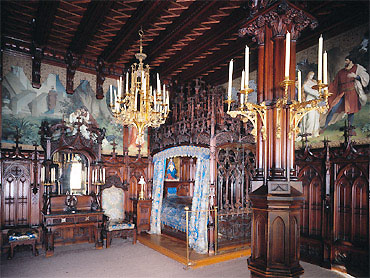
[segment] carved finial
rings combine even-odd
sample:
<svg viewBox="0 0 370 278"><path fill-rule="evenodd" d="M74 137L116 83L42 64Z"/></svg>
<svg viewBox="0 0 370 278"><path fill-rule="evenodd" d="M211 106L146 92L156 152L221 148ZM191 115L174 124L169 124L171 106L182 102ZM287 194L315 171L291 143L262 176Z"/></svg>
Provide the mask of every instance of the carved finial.
<svg viewBox="0 0 370 278"><path fill-rule="evenodd" d="M116 144L115 139L114 137L112 144L111 142L112 148L112 155L115 156L116 156L116 150L117 142Z"/></svg>

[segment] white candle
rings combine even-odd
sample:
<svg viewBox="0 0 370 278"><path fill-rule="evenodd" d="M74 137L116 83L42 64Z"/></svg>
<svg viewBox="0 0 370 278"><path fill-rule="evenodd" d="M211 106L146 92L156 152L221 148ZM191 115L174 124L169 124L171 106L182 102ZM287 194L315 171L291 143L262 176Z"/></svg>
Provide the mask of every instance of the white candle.
<svg viewBox="0 0 370 278"><path fill-rule="evenodd" d="M117 90L114 90L115 94L115 109L117 113L119 112L119 108L118 97Z"/></svg>
<svg viewBox="0 0 370 278"><path fill-rule="evenodd" d="M162 95L162 103L165 104L166 104L166 91L165 84L163 84ZM163 106L166 113L167 110L167 107L165 106Z"/></svg>
<svg viewBox="0 0 370 278"><path fill-rule="evenodd" d="M117 84L118 96L118 101L120 98L120 82L121 81L117 80Z"/></svg>
<svg viewBox="0 0 370 278"><path fill-rule="evenodd" d="M42 184L43 182L44 184L45 178L45 169L43 165L41 168L41 174L40 172L41 176L40 179Z"/></svg>
<svg viewBox="0 0 370 278"><path fill-rule="evenodd" d="M325 51L323 55L323 83L326 84L328 83L328 79L327 66L327 52Z"/></svg>
<svg viewBox="0 0 370 278"><path fill-rule="evenodd" d="M244 91L245 77L245 72L243 69L242 73L241 82L241 91L243 91ZM244 102L244 94L241 92L240 97L240 103L243 104Z"/></svg>
<svg viewBox="0 0 370 278"><path fill-rule="evenodd" d="M110 85L110 100L111 108L113 105L113 98L112 85Z"/></svg>
<svg viewBox="0 0 370 278"><path fill-rule="evenodd" d="M135 104L134 107L135 105L135 109L137 112L138 104L138 90L136 87L135 96Z"/></svg>
<svg viewBox="0 0 370 278"><path fill-rule="evenodd" d="M128 93L128 86L129 78L129 74L127 71L126 76L126 88L125 92L126 90L126 96Z"/></svg>
<svg viewBox="0 0 370 278"><path fill-rule="evenodd" d="M144 97L145 100L146 96L146 78L144 74L143 76L142 83L143 81L142 85Z"/></svg>
<svg viewBox="0 0 370 278"><path fill-rule="evenodd" d="M102 182L106 181L105 180L105 168L103 168Z"/></svg>
<svg viewBox="0 0 370 278"><path fill-rule="evenodd" d="M54 182L54 170L56 169L52 168L51 171L51 182Z"/></svg>
<svg viewBox="0 0 370 278"><path fill-rule="evenodd" d="M241 79L241 90L244 90L245 80L245 72L243 69Z"/></svg>
<svg viewBox="0 0 370 278"><path fill-rule="evenodd" d="M319 39L318 57L318 80L322 81L322 60L323 56L322 58L323 46L323 41L322 34Z"/></svg>
<svg viewBox="0 0 370 278"><path fill-rule="evenodd" d="M157 103L156 96L157 98L156 94L156 90L154 90L154 110L157 111L157 104L156 101Z"/></svg>
<svg viewBox="0 0 370 278"><path fill-rule="evenodd" d="M157 94L160 95L161 93L160 81L159 77L159 73L157 73Z"/></svg>
<svg viewBox="0 0 370 278"><path fill-rule="evenodd" d="M301 72L302 71L298 70L298 101L301 102L302 100L302 95L301 88L302 86L301 81L302 83L301 78Z"/></svg>
<svg viewBox="0 0 370 278"><path fill-rule="evenodd" d="M289 77L289 73L290 59L290 34L291 33L287 32L286 37L286 46L285 63L285 77Z"/></svg>
<svg viewBox="0 0 370 278"><path fill-rule="evenodd" d="M249 48L246 44L245 53L245 76L244 87L246 90L249 86L248 87L249 81Z"/></svg>
<svg viewBox="0 0 370 278"><path fill-rule="evenodd" d="M228 90L228 100L231 100L232 94L232 81L233 65L233 60L232 58L229 64L229 75Z"/></svg>

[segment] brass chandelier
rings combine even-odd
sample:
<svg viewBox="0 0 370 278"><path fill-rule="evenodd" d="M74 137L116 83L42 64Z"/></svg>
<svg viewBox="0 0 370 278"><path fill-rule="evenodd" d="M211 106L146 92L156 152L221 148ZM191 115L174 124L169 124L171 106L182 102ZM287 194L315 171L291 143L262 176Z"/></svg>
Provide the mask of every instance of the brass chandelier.
<svg viewBox="0 0 370 278"><path fill-rule="evenodd" d="M140 61L131 65L131 78L129 78L129 71L126 76L125 92L123 96L123 85L122 76L117 82L118 89L113 91L112 86L110 88L110 106L117 122L125 126L134 126L137 130L137 137L136 144L140 146L144 143L144 130L148 127L158 127L164 123L169 113L169 93L166 89L164 83L162 90L160 82L159 75L157 72L157 88L155 91L150 84L149 65L144 66L143 61L148 56L142 52L142 41L143 31L139 30L140 42L140 52L135 54L136 59Z"/></svg>

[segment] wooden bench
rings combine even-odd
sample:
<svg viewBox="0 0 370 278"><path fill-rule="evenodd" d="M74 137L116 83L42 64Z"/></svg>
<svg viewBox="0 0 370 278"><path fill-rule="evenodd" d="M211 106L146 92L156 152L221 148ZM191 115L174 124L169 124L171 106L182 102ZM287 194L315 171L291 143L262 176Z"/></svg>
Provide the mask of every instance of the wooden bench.
<svg viewBox="0 0 370 278"><path fill-rule="evenodd" d="M36 248L36 241L38 237L38 232L36 229L28 228L19 228L21 229L17 229L9 230L8 234L8 238L10 246L9 255L8 254L8 259L12 259L14 255L14 248L19 245L31 245L33 253L36 257L38 254L38 252Z"/></svg>

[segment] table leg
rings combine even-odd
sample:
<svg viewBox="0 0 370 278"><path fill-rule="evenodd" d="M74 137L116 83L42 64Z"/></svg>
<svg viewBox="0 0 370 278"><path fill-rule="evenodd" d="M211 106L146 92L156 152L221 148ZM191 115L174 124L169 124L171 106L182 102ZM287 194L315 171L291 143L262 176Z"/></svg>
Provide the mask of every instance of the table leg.
<svg viewBox="0 0 370 278"><path fill-rule="evenodd" d="M103 244L101 232L101 228L97 227L94 227L95 244L96 249L101 249L103 248Z"/></svg>
<svg viewBox="0 0 370 278"><path fill-rule="evenodd" d="M54 236L53 231L48 231L46 235L46 257L53 256L54 252Z"/></svg>
<svg viewBox="0 0 370 278"><path fill-rule="evenodd" d="M8 257L9 260L13 258L14 250L14 246L11 242L10 247Z"/></svg>

